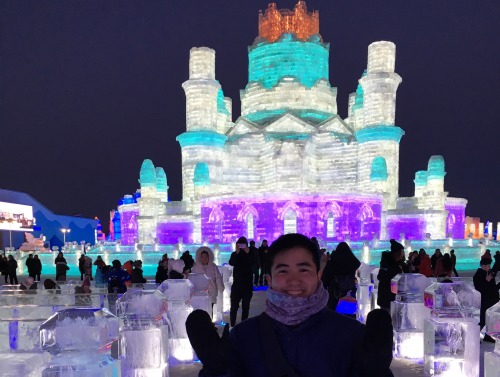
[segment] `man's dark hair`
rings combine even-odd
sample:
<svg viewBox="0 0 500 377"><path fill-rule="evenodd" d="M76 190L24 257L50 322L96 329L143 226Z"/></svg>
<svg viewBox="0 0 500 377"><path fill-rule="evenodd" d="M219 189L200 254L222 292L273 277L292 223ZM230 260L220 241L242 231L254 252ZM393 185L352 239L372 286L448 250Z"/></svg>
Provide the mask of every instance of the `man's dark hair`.
<svg viewBox="0 0 500 377"><path fill-rule="evenodd" d="M302 247L310 253L318 271L320 270L320 261L316 246L313 241L307 237L301 234L295 233L289 233L281 236L276 240L272 243L269 249L269 257L270 267L272 268L274 261L275 257L280 254L290 249L297 247Z"/></svg>

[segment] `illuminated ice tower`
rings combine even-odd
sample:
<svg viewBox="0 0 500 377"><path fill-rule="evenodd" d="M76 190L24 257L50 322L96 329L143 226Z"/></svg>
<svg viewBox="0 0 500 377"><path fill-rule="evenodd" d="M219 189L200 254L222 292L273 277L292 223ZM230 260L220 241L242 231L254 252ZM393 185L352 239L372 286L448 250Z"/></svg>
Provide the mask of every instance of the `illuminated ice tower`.
<svg viewBox="0 0 500 377"><path fill-rule="evenodd" d="M363 102L361 108L357 109L356 116L356 124L361 126L356 132L356 138L359 144L358 151L359 162L358 166L359 186L361 190L382 192L387 195L384 208L390 210L396 208L396 201L398 197L399 177L399 143L404 131L395 125L396 90L401 82L401 78L395 71L395 56L396 48L393 42L380 41L371 44L368 49L368 65L366 73L359 81L362 89Z"/></svg>
<svg viewBox="0 0 500 377"><path fill-rule="evenodd" d="M183 87L186 97L186 132L177 137L182 153L182 166L183 201L190 206L195 198L194 175L196 164L201 162L207 164L210 173L211 183L215 186L220 183L222 176L223 147L227 138L225 134L230 126L231 108L231 100L224 97L221 86L215 78L215 51L205 47L192 48L190 52L189 69L189 80L183 83Z"/></svg>
<svg viewBox="0 0 500 377"><path fill-rule="evenodd" d="M139 184L140 182L140 196L137 200L138 208L137 224L138 230L138 239L141 244L153 244L157 235L157 231L158 215L164 214L164 206L168 199L168 188L166 176L163 168L155 168L151 160L146 159L141 166Z"/></svg>

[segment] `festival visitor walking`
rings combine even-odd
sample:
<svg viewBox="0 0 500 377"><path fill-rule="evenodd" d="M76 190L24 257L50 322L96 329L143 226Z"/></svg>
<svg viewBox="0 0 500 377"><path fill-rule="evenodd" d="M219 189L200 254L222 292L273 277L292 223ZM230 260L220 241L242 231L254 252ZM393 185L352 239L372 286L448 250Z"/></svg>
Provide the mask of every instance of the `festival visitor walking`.
<svg viewBox="0 0 500 377"><path fill-rule="evenodd" d="M351 297L355 297L356 289L355 278L355 274L361 263L356 257L346 242L341 242L333 252L323 271L322 278L323 285L327 289L329 296L327 307L332 310L336 310L339 299L345 296L350 292Z"/></svg>
<svg viewBox="0 0 500 377"><path fill-rule="evenodd" d="M392 278L399 274L403 273L400 263L403 257L404 248L403 245L391 238L390 242L391 246L390 251L386 251L382 252L379 272L376 278L379 280L377 304L383 309L390 313L390 303L395 300L395 294L391 292L391 282Z"/></svg>
<svg viewBox="0 0 500 377"><path fill-rule="evenodd" d="M240 237L236 243L236 250L230 255L229 265L233 266L233 282L230 299L231 303L230 310L230 323L232 328L235 324L240 302L241 302L242 308L241 320L243 321L247 319L249 315L250 304L253 294L253 276L254 254L250 253L247 239L244 237Z"/></svg>
<svg viewBox="0 0 500 377"><path fill-rule="evenodd" d="M58 255L55 260L56 270L56 281L66 281L66 275L69 268L67 265L66 258L65 260L63 252L59 252Z"/></svg>
<svg viewBox="0 0 500 377"><path fill-rule="evenodd" d="M212 306L217 302L217 298L218 294L224 292L224 285L221 274L217 266L214 262L214 258L213 253L211 249L207 247L201 247L197 249L195 256L195 263L192 269L192 273L201 273L206 275L210 280L208 291Z"/></svg>
<svg viewBox="0 0 500 377"><path fill-rule="evenodd" d="M269 266L268 249L269 251L268 242L268 241L264 239L261 243L261 244L258 251L260 268L259 283L261 286L265 285L267 286L266 274L267 275L270 273Z"/></svg>
<svg viewBox="0 0 500 377"><path fill-rule="evenodd" d="M480 265L473 277L474 288L481 294L480 319L479 325L481 330L484 327L486 310L497 303L500 298L499 293L500 283L497 284L495 280L495 273L490 269L491 259L487 258L482 258L480 261ZM490 342L494 342L494 339L485 334L484 341Z"/></svg>
<svg viewBox="0 0 500 377"><path fill-rule="evenodd" d="M8 255L7 266L7 275L9 279L10 284L18 284L17 273L18 264L17 262L12 255Z"/></svg>
<svg viewBox="0 0 500 377"><path fill-rule="evenodd" d="M40 260L38 255L36 253L34 256L34 264L33 262L35 278L36 281L40 281L41 279L42 265L41 260Z"/></svg>

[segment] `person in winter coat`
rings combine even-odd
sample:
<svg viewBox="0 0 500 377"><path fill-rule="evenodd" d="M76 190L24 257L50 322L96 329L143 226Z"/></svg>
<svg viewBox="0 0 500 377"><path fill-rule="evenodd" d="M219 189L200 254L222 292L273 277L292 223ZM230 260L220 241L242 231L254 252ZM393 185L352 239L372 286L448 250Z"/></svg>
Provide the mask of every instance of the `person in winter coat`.
<svg viewBox="0 0 500 377"><path fill-rule="evenodd" d="M317 247L309 238L300 234L287 234L278 238L271 246L269 251L271 270L264 314L251 318L235 326L230 333L231 350L230 376L291 376L295 375L303 377L348 377L362 375L363 344L365 331L365 326L352 319L327 309L328 294L321 283L320 261ZM383 338L390 339L392 335L389 328L387 332ZM376 377L387 376L383 374Z"/></svg>
<svg viewBox="0 0 500 377"><path fill-rule="evenodd" d="M198 311L191 313L186 322L186 330L192 345L203 364L203 368L199 375L204 377L241 376L264 377L272 376L305 377L391 377L389 366L392 356L392 327L389 315L377 309L370 314L367 327L352 319L327 309L328 294L321 283L320 261L315 245L305 236L298 234L286 234L277 239L271 246L269 250L271 269L265 312L234 326L229 335L229 346L227 342L227 329L224 330L222 338L218 337L209 316ZM230 355L225 357L227 347Z"/></svg>
<svg viewBox="0 0 500 377"><path fill-rule="evenodd" d="M473 277L474 288L481 294L480 320L479 325L482 330L485 324L485 316L486 310L497 303L500 298L499 294L500 284L495 282L495 273L490 270L491 260L487 258L481 258L480 265ZM488 335L485 335L484 341L494 342L493 338Z"/></svg>
<svg viewBox="0 0 500 377"><path fill-rule="evenodd" d="M260 264L258 248L255 245L255 240L254 242L253 240L249 242L249 247L250 253L254 255L253 262L252 270L253 274L253 284L256 288L258 286L259 282L260 268Z"/></svg>
<svg viewBox="0 0 500 377"><path fill-rule="evenodd" d="M424 249L420 249L419 252L419 262L418 266L419 270L419 273L427 277L433 277L433 272L431 266L431 260L429 256L425 251Z"/></svg>
<svg viewBox="0 0 500 377"><path fill-rule="evenodd" d="M7 271L7 263L8 259L5 256L1 255L0 256L0 272L4 277L4 281L6 285L7 283L8 274Z"/></svg>
<svg viewBox="0 0 500 377"><path fill-rule="evenodd" d="M332 253L323 271L322 280L324 287L328 290L329 298L327 307L332 310L335 310L340 298L346 296L350 291L352 297L355 297L356 290L355 279L355 273L361 264L352 251L346 242L341 242Z"/></svg>
<svg viewBox="0 0 500 377"><path fill-rule="evenodd" d="M232 253L229 261L229 265L233 266L233 283L231 291L230 323L232 327L236 324L236 318L240 302L242 303L242 312L241 317L243 321L247 319L249 315L250 304L253 294L253 268L255 255L250 252L247 239L244 237L240 237L236 243L236 251Z"/></svg>
<svg viewBox="0 0 500 377"><path fill-rule="evenodd" d="M127 291L127 287L126 283L130 282L131 278L129 274L123 269L120 260L112 260L112 267L107 271L108 295L108 307L111 313L116 314L116 302L119 296Z"/></svg>
<svg viewBox="0 0 500 377"><path fill-rule="evenodd" d="M434 277L447 277L447 278L451 277L452 271L453 271L453 267L450 255L446 252L442 257L437 260L436 265L434 272Z"/></svg>
<svg viewBox="0 0 500 377"><path fill-rule="evenodd" d="M500 269L500 251L496 251L493 257L494 259L494 263L492 267L491 268L494 272L498 272Z"/></svg>
<svg viewBox="0 0 500 377"><path fill-rule="evenodd" d="M56 281L66 281L66 274L69 269L65 258L63 252L59 252L59 253L55 260L56 270Z"/></svg>
<svg viewBox="0 0 500 377"><path fill-rule="evenodd" d="M491 263L493 260L491 255L491 251L488 249L486 249L484 254L481 257L481 259L484 259L485 258L490 260Z"/></svg>
<svg viewBox="0 0 500 377"><path fill-rule="evenodd" d="M435 249L435 253L432 255L431 260L431 268L434 274L434 271L436 267L437 260L442 257L442 253L441 253L440 249Z"/></svg>
<svg viewBox="0 0 500 377"><path fill-rule="evenodd" d="M192 269L192 273L203 273L210 279L210 283L208 291L211 301L212 305L216 303L217 299L218 293L224 291L224 286L221 274L217 266L214 262L214 258L213 253L211 249L207 247L201 247L197 249L195 257L196 259L195 263Z"/></svg>
<svg viewBox="0 0 500 377"><path fill-rule="evenodd" d="M33 254L29 254L27 259L26 260L25 264L27 268L29 278L30 277L35 278L34 265L34 261Z"/></svg>
<svg viewBox="0 0 500 377"><path fill-rule="evenodd" d="M159 265L158 265L156 274L155 279L156 284L160 284L164 281L168 279L168 259L165 260L161 261L160 261Z"/></svg>
<svg viewBox="0 0 500 377"><path fill-rule="evenodd" d="M132 275L133 267L133 261L131 260L127 260L123 265L123 270L125 270L129 275L130 276Z"/></svg>
<svg viewBox="0 0 500 377"><path fill-rule="evenodd" d="M90 276L90 280L93 280L92 275L92 259L88 256L86 256L85 259L84 265L85 271L85 275L86 275Z"/></svg>
<svg viewBox="0 0 500 377"><path fill-rule="evenodd" d="M147 282L147 280L143 277L142 262L141 260L138 260L134 261L134 270L133 268L131 280L133 284L142 284Z"/></svg>
<svg viewBox="0 0 500 377"><path fill-rule="evenodd" d="M85 263L86 261L85 256L83 253L78 260L78 264L79 270L81 277L81 281L83 281L85 273Z"/></svg>
<svg viewBox="0 0 500 377"><path fill-rule="evenodd" d="M34 258L34 265L35 280L40 282L41 278L42 264L40 259L38 255L35 255Z"/></svg>
<svg viewBox="0 0 500 377"><path fill-rule="evenodd" d="M191 271L192 268L195 262L195 261L188 250L187 250L181 255L180 259L184 261L184 265L185 269L189 269Z"/></svg>
<svg viewBox="0 0 500 377"><path fill-rule="evenodd" d="M260 270L259 283L261 286L266 285L268 284L266 279L266 275L268 275L270 271L269 266L268 250L269 250L268 244L267 240L264 239L261 244L261 245L258 250Z"/></svg>
<svg viewBox="0 0 500 377"><path fill-rule="evenodd" d="M169 278L172 279L183 279L187 276L184 275L184 271L185 265L183 260L179 259L175 260L176 259L170 259L169 262L170 267Z"/></svg>
<svg viewBox="0 0 500 377"><path fill-rule="evenodd" d="M458 277L459 276L457 271L456 268L456 257L454 249L453 249L451 250L450 251L450 256L452 263L452 269L455 276L456 277Z"/></svg>
<svg viewBox="0 0 500 377"><path fill-rule="evenodd" d="M100 255L98 255L96 260L93 264L95 267L96 265L95 280L96 284L107 284L107 280L103 280L102 268L106 266L106 264Z"/></svg>
<svg viewBox="0 0 500 377"><path fill-rule="evenodd" d="M7 265L7 269L6 269L10 284L18 284L17 274L17 270L18 266L17 262L12 255L8 255Z"/></svg>
<svg viewBox="0 0 500 377"><path fill-rule="evenodd" d="M391 250L389 251L382 252L379 272L377 276L379 282L377 304L383 309L389 312L390 310L390 303L395 300L395 294L390 291L391 280L398 274L403 273L400 263L402 259L402 253L404 249L403 245L391 238L390 242L391 246Z"/></svg>

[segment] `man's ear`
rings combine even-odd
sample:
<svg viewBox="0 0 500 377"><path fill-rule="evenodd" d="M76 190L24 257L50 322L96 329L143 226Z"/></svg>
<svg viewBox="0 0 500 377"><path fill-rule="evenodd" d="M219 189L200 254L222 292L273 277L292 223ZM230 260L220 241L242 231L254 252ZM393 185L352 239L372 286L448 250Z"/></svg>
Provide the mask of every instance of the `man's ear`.
<svg viewBox="0 0 500 377"><path fill-rule="evenodd" d="M266 274L266 279L270 287L272 287L272 279L270 275L268 274Z"/></svg>
<svg viewBox="0 0 500 377"><path fill-rule="evenodd" d="M319 270L318 273L318 279L321 280L323 272L323 270Z"/></svg>

